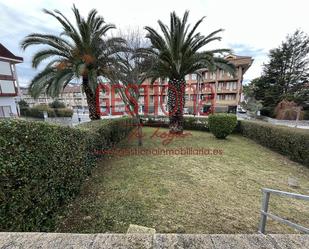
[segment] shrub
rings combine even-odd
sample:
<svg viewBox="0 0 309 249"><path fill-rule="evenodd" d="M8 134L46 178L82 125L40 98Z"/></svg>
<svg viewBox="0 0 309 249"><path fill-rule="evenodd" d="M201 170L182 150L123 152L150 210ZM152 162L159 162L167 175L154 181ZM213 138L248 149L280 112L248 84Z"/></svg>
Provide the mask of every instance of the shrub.
<svg viewBox="0 0 309 249"><path fill-rule="evenodd" d="M216 138L223 139L227 137L228 135L232 133L235 128L237 124L237 119L236 115L232 114L227 114L222 113L218 114L214 114L210 115L208 119L209 125L209 130L213 133Z"/></svg>
<svg viewBox="0 0 309 249"><path fill-rule="evenodd" d="M208 124L208 118L204 117L199 118L197 117L184 117L184 129L189 130L196 130L205 131L209 131Z"/></svg>
<svg viewBox="0 0 309 249"><path fill-rule="evenodd" d="M56 115L55 111L47 105L41 104L39 105L37 105L31 108L29 107L25 109L24 108L22 112L21 110L21 115L24 116L38 118L44 118L44 112L47 112L49 118L50 117L55 117Z"/></svg>
<svg viewBox="0 0 309 249"><path fill-rule="evenodd" d="M208 121L207 117L184 117L184 123L183 125L185 130L193 130L208 131ZM167 116L154 116L148 115L150 116L142 116L141 119L144 126L157 127L162 127L167 128L169 123L169 117Z"/></svg>
<svg viewBox="0 0 309 249"><path fill-rule="evenodd" d="M49 107L55 109L62 108L66 108L66 107L65 103L61 102L57 100L54 100L53 102L49 104Z"/></svg>
<svg viewBox="0 0 309 249"><path fill-rule="evenodd" d="M264 107L260 110L260 114L263 116L274 117L274 108L270 107Z"/></svg>
<svg viewBox="0 0 309 249"><path fill-rule="evenodd" d="M73 110L68 108L57 108L59 109L54 109L56 117L72 117L73 115Z"/></svg>
<svg viewBox="0 0 309 249"><path fill-rule="evenodd" d="M68 108L52 108L48 105L41 104L33 107L32 108L28 107L21 109L21 114L22 116L38 118L44 119L44 112L47 112L49 118L58 117L72 117L73 115L73 110L72 110ZM57 104L53 105L56 106Z"/></svg>
<svg viewBox="0 0 309 249"><path fill-rule="evenodd" d="M299 162L305 165L309 166L309 134L308 130L274 125L266 123L255 121L246 121L242 120L240 123L240 131L242 135L251 139L257 142L262 145L282 154L288 157L292 160Z"/></svg>
<svg viewBox="0 0 309 249"><path fill-rule="evenodd" d="M126 125L131 119L115 119L107 121L95 121L95 125L91 123L82 127L71 128L40 122L33 122L14 119L0 121L0 231L48 231L54 229L55 216L62 206L77 194L82 183L89 174L96 161L95 149L107 148L126 136L131 127Z"/></svg>
<svg viewBox="0 0 309 249"><path fill-rule="evenodd" d="M18 102L20 109L23 109L29 107L29 105L25 100L21 100Z"/></svg>

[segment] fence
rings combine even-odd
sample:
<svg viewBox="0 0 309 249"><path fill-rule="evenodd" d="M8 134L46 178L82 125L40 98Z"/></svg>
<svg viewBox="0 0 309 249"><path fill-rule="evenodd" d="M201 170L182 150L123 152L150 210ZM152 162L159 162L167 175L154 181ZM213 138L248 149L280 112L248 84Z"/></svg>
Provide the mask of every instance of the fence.
<svg viewBox="0 0 309 249"><path fill-rule="evenodd" d="M259 233L265 234L266 223L267 221L267 217L269 217L277 221L287 225L304 233L308 233L309 235L309 228L304 227L287 220L275 215L268 212L268 208L270 196L271 193L274 194L284 197L294 198L295 199L309 201L309 196L305 195L298 194L286 192L265 188L262 189L263 194L262 205L261 214L261 218L259 226Z"/></svg>

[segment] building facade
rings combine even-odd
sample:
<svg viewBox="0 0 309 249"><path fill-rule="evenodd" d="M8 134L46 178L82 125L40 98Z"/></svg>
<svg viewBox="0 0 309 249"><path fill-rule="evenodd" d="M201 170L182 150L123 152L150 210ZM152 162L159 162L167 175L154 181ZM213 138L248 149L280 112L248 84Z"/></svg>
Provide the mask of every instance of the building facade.
<svg viewBox="0 0 309 249"><path fill-rule="evenodd" d="M222 70L218 69L214 72L210 72L206 69L202 70L195 74L186 75L185 103L184 114L192 114L200 112L206 112L212 105L215 112L236 112L237 106L241 103L243 77L245 73L249 68L253 62L253 58L246 56L242 56L230 55L225 58L236 66L236 70L235 75L231 75L231 74ZM155 103L159 99L155 96L160 94L159 101L162 101L162 105L166 110L167 96L167 91L162 90L162 88L167 88L168 82L155 82L153 86L147 80L144 84L149 85L150 90L148 91L149 97L148 105L151 113L155 108ZM139 102L140 103L145 106L144 102L145 100L144 94L142 90ZM163 114L159 107L158 114Z"/></svg>
<svg viewBox="0 0 309 249"><path fill-rule="evenodd" d="M185 114L193 114L199 112L206 112L209 107L213 106L215 112L235 112L241 100L243 75L251 65L253 61L252 57L242 56L230 55L225 58L236 66L236 74L232 75L224 71L219 69L214 72L209 72L207 69L201 70L196 74L191 74L186 76L185 103ZM142 114L146 109L145 98L146 92L148 95L148 110L150 115L154 113L161 115L167 112L167 90L168 82L159 80L152 84L147 79L142 85L145 87L140 87L139 110ZM57 99L67 105L67 107L84 112L88 112L87 100L80 84L69 84L63 91L61 95ZM22 88L22 98L28 102L30 106L37 104L48 104L54 100L42 93L36 101L29 95L27 89ZM103 113L107 109L106 102L112 103L111 96L107 96L101 93L100 102L101 110ZM114 103L116 112L124 111L124 103L118 100ZM212 97L212 100L205 101L205 96ZM198 73L201 77L199 79ZM148 91L145 92L146 87ZM102 82L108 84L108 82ZM120 96L116 96L118 99Z"/></svg>
<svg viewBox="0 0 309 249"><path fill-rule="evenodd" d="M6 117L19 116L19 111L18 106L16 103L18 100L19 90L19 86L17 74L16 69L16 64L23 62L23 58L16 56L0 43L0 118Z"/></svg>

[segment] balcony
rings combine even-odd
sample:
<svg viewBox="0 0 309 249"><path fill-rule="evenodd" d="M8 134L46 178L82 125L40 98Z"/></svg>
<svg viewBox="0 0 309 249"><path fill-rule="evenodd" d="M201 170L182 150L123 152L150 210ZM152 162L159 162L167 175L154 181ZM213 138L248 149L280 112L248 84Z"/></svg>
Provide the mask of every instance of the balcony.
<svg viewBox="0 0 309 249"><path fill-rule="evenodd" d="M237 105L238 103L236 99L232 100L216 100L216 104L221 105L226 105L224 106L229 105Z"/></svg>

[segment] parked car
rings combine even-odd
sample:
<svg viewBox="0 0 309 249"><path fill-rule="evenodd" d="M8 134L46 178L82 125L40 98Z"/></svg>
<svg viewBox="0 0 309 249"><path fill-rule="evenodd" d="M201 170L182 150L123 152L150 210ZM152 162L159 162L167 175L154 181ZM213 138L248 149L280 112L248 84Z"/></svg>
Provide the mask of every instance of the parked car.
<svg viewBox="0 0 309 249"><path fill-rule="evenodd" d="M237 107L237 113L247 113L247 111L241 107Z"/></svg>

